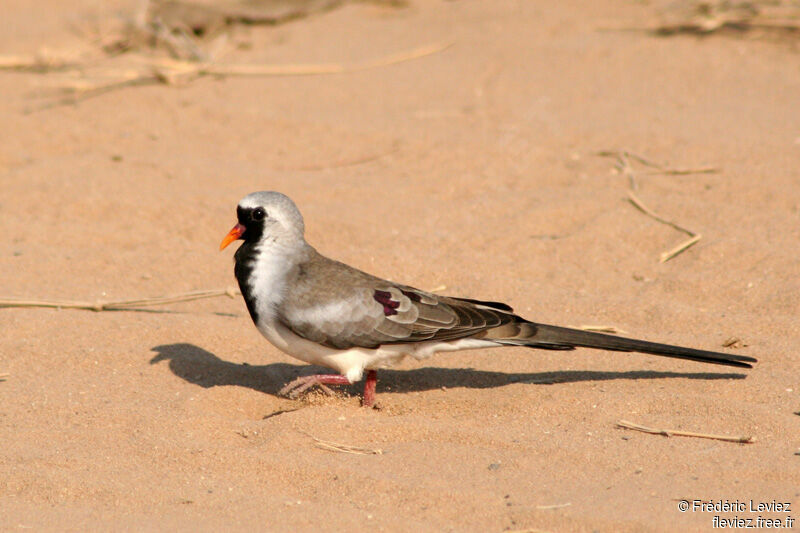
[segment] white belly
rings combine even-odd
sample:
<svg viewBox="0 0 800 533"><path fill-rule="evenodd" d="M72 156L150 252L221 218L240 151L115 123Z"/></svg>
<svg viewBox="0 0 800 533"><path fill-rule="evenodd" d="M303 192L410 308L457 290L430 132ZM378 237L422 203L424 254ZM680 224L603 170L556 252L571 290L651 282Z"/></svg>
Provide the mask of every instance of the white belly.
<svg viewBox="0 0 800 533"><path fill-rule="evenodd" d="M265 323L262 319L261 333L278 349L291 356L308 363L330 368L345 376L352 382L358 381L362 378L364 370L368 370L391 367L408 355L420 360L425 359L437 352L492 347L497 346L495 342L473 339L467 339L445 342L429 342L414 344L389 344L373 349L359 347L342 350L327 347L300 337L278 322Z"/></svg>

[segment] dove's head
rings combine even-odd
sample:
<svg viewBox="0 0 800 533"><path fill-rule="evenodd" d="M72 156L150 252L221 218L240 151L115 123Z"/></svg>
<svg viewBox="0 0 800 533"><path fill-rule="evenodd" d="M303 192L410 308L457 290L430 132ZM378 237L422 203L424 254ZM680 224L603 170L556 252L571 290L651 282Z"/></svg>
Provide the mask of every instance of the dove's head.
<svg viewBox="0 0 800 533"><path fill-rule="evenodd" d="M238 222L225 237L219 248L223 249L235 240L241 239L249 243L277 244L283 247L291 248L304 243L304 223L303 218L296 206L290 198L280 193L271 191L261 191L252 193L244 197L237 206L237 214Z"/></svg>

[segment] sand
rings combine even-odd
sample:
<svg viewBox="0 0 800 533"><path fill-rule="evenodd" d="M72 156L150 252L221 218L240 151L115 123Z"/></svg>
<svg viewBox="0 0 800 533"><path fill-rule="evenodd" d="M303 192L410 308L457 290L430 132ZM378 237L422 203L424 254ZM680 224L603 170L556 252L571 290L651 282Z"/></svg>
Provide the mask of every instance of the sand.
<svg viewBox="0 0 800 533"><path fill-rule="evenodd" d="M358 2L288 24L245 29L248 45L231 53L229 61L254 64L359 63L438 42L452 47L410 62L337 75L202 78L179 87L155 85L117 89L70 105L48 106L56 73L0 72L0 296L84 300L136 298L234 286L232 251L216 248L235 221L235 203L250 191L272 189L292 196L306 217L307 239L322 252L378 275L447 294L507 302L529 319L552 324L613 326L629 336L759 357L751 372L650 356L586 350L552 352L513 348L453 353L379 372L378 410L360 408L357 385L337 396L287 400L276 393L289 379L315 371L271 347L253 327L240 296L179 303L146 312L0 308L0 466L0 528L7 531L166 530L585 531L705 531L720 519L800 516L800 327L800 181L800 79L796 41L751 35L665 36L616 29L652 27L655 7L643 2L412 1L406 8ZM132 12L137 2L6 0L0 7L0 53L15 54L68 50L82 42L70 29L77 22ZM716 168L714 173L660 174L632 159L638 198L657 214L703 236L697 244L664 264L658 256L689 237L641 213L628 202L629 177L599 152L627 150L674 169ZM680 502L792 502L790 512L679 510ZM615 426L623 418L645 426L755 438L752 444L640 433ZM320 448L318 439L379 453L346 453Z"/></svg>

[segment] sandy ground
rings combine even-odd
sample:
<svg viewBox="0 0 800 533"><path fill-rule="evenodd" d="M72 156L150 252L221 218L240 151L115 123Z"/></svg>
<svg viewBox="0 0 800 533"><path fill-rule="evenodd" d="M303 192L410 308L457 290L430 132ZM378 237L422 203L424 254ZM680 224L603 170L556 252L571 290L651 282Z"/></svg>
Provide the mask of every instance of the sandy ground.
<svg viewBox="0 0 800 533"><path fill-rule="evenodd" d="M448 294L505 301L529 319L563 325L610 324L632 336L759 357L758 367L748 372L648 356L597 351L545 352L514 348L447 354L379 373L378 410L360 409L355 386L340 397L289 400L276 395L286 381L313 370L270 346L253 327L240 297L176 304L154 313L0 308L0 452L0 527L4 530L414 530L670 531L712 529L714 518L800 517L800 356L798 243L800 239L800 72L796 47L787 41L744 37L656 37L635 31L604 30L653 24L653 6L633 1L566 2L412 0L407 9L357 3L294 23L249 31L250 48L235 52L231 60L256 63L360 62L441 41L455 46L425 58L361 72L325 76L201 79L182 88L151 86L118 90L72 105L36 110L47 75L0 72L0 296L90 300L162 295L234 285L231 251L217 252L218 243L234 222L235 204L248 192L273 188L294 197L306 217L307 237L320 251L376 274L428 289L446 284ZM131 9L135 2L5 0L0 6L0 52L25 53L74 45L73 22ZM648 207L704 236L699 244L663 265L657 257L687 237L641 213L626 202L629 180L597 151L628 149L676 168L718 166L718 174L654 175L637 165L638 196ZM792 502L791 512L679 512L679 500ZM643 434L615 427L621 418L654 427L756 437L753 444ZM384 452L364 455L321 450L315 438Z"/></svg>

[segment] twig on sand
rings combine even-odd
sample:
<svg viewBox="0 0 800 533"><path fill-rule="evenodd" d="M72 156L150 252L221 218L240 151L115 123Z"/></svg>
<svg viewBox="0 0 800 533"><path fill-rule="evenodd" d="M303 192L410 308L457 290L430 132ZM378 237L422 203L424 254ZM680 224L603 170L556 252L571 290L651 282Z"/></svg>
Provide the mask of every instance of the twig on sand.
<svg viewBox="0 0 800 533"><path fill-rule="evenodd" d="M691 231L683 227L656 214L646 206L642 202L632 191L628 191L629 202L646 215L658 221L688 235L689 238L671 249L660 254L660 262L663 263L673 258L681 253L701 240L702 236Z"/></svg>
<svg viewBox="0 0 800 533"><path fill-rule="evenodd" d="M720 169L717 167L706 166L708 167L688 168L683 169L681 168L677 168L671 169L667 168L648 172L645 174L656 175L654 174L677 175L706 174L720 173Z"/></svg>
<svg viewBox="0 0 800 533"><path fill-rule="evenodd" d="M18 55L0 54L0 70L46 72L70 67L71 64L60 60L50 59L41 56L27 55Z"/></svg>
<svg viewBox="0 0 800 533"><path fill-rule="evenodd" d="M622 334L627 332L614 326L608 325L581 325L576 328L584 331L605 333L618 334Z"/></svg>
<svg viewBox="0 0 800 533"><path fill-rule="evenodd" d="M263 2L256 6L251 2L230 2L212 6L207 2L142 0L135 15L116 23L74 28L92 43L91 49L55 53L44 48L37 54L0 54L0 70L26 71L47 74L61 72L49 79L63 93L29 111L37 111L71 104L121 88L157 84L181 86L203 77L328 75L369 70L414 60L446 50L453 42L433 43L364 61L349 63L316 63L258 64L236 63L221 60L222 56L237 47L231 40L235 26L260 24L272 26L333 8L343 3L339 0L313 0L309 2Z"/></svg>
<svg viewBox="0 0 800 533"><path fill-rule="evenodd" d="M684 175L702 173L714 173L719 172L718 168L709 166L696 168L674 169L654 162L640 155L624 150L617 151L600 151L597 155L616 158L615 168L626 176L629 182L628 201L642 213L658 222L669 226L689 236L689 238L676 246L660 254L660 262L663 263L675 257L701 240L701 235L657 214L643 203L634 192L638 189L635 173L630 162L631 158L648 167L655 169L647 174Z"/></svg>
<svg viewBox="0 0 800 533"><path fill-rule="evenodd" d="M718 167L710 166L706 166L694 168L671 168L659 163L653 161L639 154L634 153L627 150L605 150L596 153L600 157L612 157L616 159L615 168L630 179L630 189L635 190L639 188L635 180L635 174L632 166L629 160L634 160L643 165L653 169L644 174L655 175L661 174L670 175L681 175L702 174L717 173L721 171Z"/></svg>
<svg viewBox="0 0 800 533"><path fill-rule="evenodd" d="M247 64L200 62L167 58L139 57L141 65L126 69L112 68L99 68L92 71L97 75L94 79L82 73L78 79L60 81L58 86L69 94L54 103L44 106L43 109L57 105L71 104L95 96L126 87L148 85L159 83L172 86L181 86L204 76L224 77L237 76L299 76L339 74L356 72L388 66L417 59L443 51L455 44L451 42L431 44L364 62L349 64L336 63L286 64Z"/></svg>
<svg viewBox="0 0 800 533"><path fill-rule="evenodd" d="M629 190L628 193L629 202L646 215L663 224L668 225L673 228L692 237L696 235L695 233L679 225L660 216L647 207L635 194L634 192Z"/></svg>
<svg viewBox="0 0 800 533"><path fill-rule="evenodd" d="M796 2L761 0L734 2L715 0L683 0L671 3L663 9L657 9L658 19L657 23L639 27L600 28L601 31L639 31L662 37L681 35L690 35L705 37L715 34L738 36L752 35L756 37L784 38L795 40L800 33L800 24Z"/></svg>
<svg viewBox="0 0 800 533"><path fill-rule="evenodd" d="M673 248L660 254L660 262L663 263L671 259L684 251L698 242L703 237L699 234L697 234Z"/></svg>
<svg viewBox="0 0 800 533"><path fill-rule="evenodd" d="M304 431L298 431L312 439L317 447L326 450L334 452L354 454L365 455L379 455L383 454L383 450L354 446L320 439Z"/></svg>
<svg viewBox="0 0 800 533"><path fill-rule="evenodd" d="M11 375L8 373L0 373L0 381L3 381L9 377Z"/></svg>
<svg viewBox="0 0 800 533"><path fill-rule="evenodd" d="M571 505L571 501L566 503L561 504L543 505L537 505L536 508L537 510L541 510L558 509L567 507Z"/></svg>
<svg viewBox="0 0 800 533"><path fill-rule="evenodd" d="M615 424L619 427L647 433L661 435L669 437L672 436L682 436L718 440L739 443L753 443L756 439L750 436L732 436L711 434L667 429L660 429L652 428L628 421L624 420L620 420Z"/></svg>
<svg viewBox="0 0 800 533"><path fill-rule="evenodd" d="M231 287L224 289L191 291L182 294L158 297L111 301L98 300L93 302L64 300L40 300L17 298L0 298L0 307L28 307L68 309L79 309L95 311L106 311L135 309L144 307L157 306L222 296L234 297L240 294L238 289Z"/></svg>

